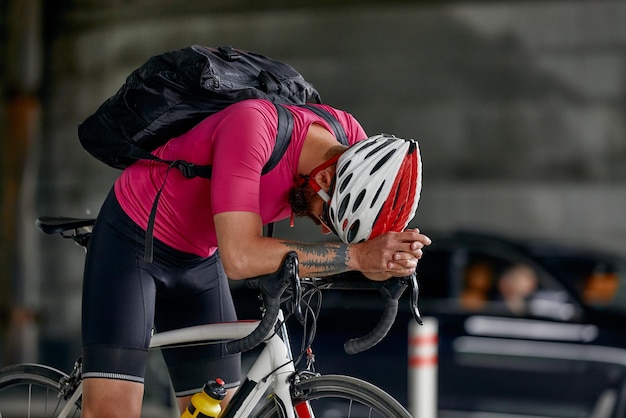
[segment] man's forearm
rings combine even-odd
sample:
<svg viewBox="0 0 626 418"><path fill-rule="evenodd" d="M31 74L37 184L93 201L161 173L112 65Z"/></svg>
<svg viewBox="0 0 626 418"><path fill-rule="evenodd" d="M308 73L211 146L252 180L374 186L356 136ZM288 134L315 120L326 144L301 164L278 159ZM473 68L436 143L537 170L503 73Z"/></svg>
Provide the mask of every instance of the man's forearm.
<svg viewBox="0 0 626 418"><path fill-rule="evenodd" d="M281 243L299 254L299 258L300 274L305 277L310 276L326 276L347 271L348 257L348 244L338 242L336 243L305 243L289 241L285 241Z"/></svg>

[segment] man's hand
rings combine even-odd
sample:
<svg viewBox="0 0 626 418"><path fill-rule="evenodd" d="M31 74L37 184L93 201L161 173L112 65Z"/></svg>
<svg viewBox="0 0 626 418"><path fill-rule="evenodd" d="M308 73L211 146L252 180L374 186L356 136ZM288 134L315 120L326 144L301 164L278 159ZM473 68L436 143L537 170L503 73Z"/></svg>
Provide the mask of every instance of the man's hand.
<svg viewBox="0 0 626 418"><path fill-rule="evenodd" d="M430 238L423 234L417 229L412 229L402 232L390 232L362 243L351 245L348 251L348 268L361 271L367 277L372 280L384 280L394 277L401 277L410 275L415 272L419 260L423 254L423 248L431 244Z"/></svg>

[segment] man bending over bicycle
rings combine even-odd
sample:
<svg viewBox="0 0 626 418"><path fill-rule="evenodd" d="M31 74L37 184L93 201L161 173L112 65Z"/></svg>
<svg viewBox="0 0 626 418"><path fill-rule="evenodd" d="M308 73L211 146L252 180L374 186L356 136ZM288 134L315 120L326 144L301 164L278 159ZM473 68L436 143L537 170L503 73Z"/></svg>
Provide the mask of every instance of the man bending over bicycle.
<svg viewBox="0 0 626 418"><path fill-rule="evenodd" d="M195 325L237 320L227 278L237 280L276 272L288 251L297 251L301 276L324 276L350 270L360 271L372 281L412 274L430 239L418 230L404 230L416 211L421 185L421 164L417 142L381 135L368 138L361 126L349 113L320 104L343 125L350 147L340 145L326 122L310 110L295 106L286 106L295 119L292 139L280 163L267 174L260 174L273 149L277 133L277 108L265 100L248 100L231 105L152 153L165 160L185 160L198 165L213 164L212 179L189 178L159 162L139 161L127 168L117 179L98 216L89 245L84 275L83 316L83 417L140 417L144 375L152 329L158 332ZM240 356L227 353L222 344L164 350L164 356L181 410L207 378L222 377L231 395L239 384ZM263 236L263 225L295 215L309 217L321 226L322 233L335 232L342 242L308 243ZM154 226L153 262L144 261L145 238L152 205L162 187Z"/></svg>

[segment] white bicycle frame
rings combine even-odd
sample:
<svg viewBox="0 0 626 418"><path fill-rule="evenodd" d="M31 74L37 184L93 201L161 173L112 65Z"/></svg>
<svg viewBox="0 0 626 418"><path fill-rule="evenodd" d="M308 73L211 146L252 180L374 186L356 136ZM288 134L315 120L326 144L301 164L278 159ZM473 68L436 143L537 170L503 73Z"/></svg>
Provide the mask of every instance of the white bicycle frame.
<svg viewBox="0 0 626 418"><path fill-rule="evenodd" d="M301 289L298 274L298 261L296 252L289 252L278 274L279 281L270 279L274 285L267 289L259 280L258 287L270 293L261 292L270 298L266 304L267 312L274 318L274 324L266 328L267 322L259 321L241 321L203 325L158 333L152 337L150 348L165 348L188 344L211 344L228 342L246 337L256 330L259 323L268 332L263 342L264 346L239 388L222 414L221 418L247 418L250 414L260 412L256 408L265 408L268 401L262 396L271 396L276 409L280 410L284 418L315 418L308 401L293 404L291 395L301 397L299 382L316 374L307 369L296 371L283 314L279 307L280 297L274 293L285 290L291 279L295 298L293 310L297 317L301 317L300 306ZM379 342L389 331L396 316L398 299L407 286L411 285L411 306L413 315L418 323L422 323L417 305L418 291L417 279L415 273L406 280L397 280L389 286L377 287L386 300L381 320L371 332L360 338L349 340L345 345L346 352L353 354L368 349ZM41 231L48 234L59 234L66 238L71 238L85 249L95 220L58 217L40 217L36 223ZM79 361L73 372L59 382L60 395L64 398L71 393L58 418L67 418L82 398L82 384ZM256 332L253 341L245 340L235 347L246 347L257 342ZM367 288L356 286L345 289ZM220 376L207 376L208 380ZM267 315L266 320L271 322L271 317Z"/></svg>
<svg viewBox="0 0 626 418"><path fill-rule="evenodd" d="M249 382L253 384L252 390L247 394L237 410L232 414L233 418L247 418L261 402L262 397L269 393L275 394L284 407L285 418L314 418L296 416L291 399L289 379L295 371L290 345L283 325L283 338L274 331L263 343L264 347L254 362L246 377ZM260 321L237 321L235 322L209 324L173 330L155 334L151 339L150 349L190 343L215 343L242 338L248 335L256 328ZM66 418L75 403L82 395L82 382L72 395L67 404L57 417ZM283 324L284 315L280 310L277 322ZM207 376L208 380L220 376Z"/></svg>

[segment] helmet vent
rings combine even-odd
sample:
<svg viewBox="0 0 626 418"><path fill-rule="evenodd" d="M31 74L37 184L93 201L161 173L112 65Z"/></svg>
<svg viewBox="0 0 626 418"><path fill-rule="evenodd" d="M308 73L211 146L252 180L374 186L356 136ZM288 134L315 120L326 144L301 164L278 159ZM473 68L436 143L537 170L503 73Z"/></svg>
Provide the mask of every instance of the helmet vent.
<svg viewBox="0 0 626 418"><path fill-rule="evenodd" d="M385 184L385 181L383 180L374 197L371 202L370 207L371 208L373 208L383 188Z"/></svg>
<svg viewBox="0 0 626 418"><path fill-rule="evenodd" d="M338 177L342 177L343 175L349 167L350 166L352 161L347 161L340 170L338 174L337 175Z"/></svg>
<svg viewBox="0 0 626 418"><path fill-rule="evenodd" d="M339 190L342 194L348 186L352 178L353 174L354 173L350 173L341 183L339 189Z"/></svg>
<svg viewBox="0 0 626 418"><path fill-rule="evenodd" d="M377 171L391 158L396 151L396 149L393 149L380 159L372 169L370 172L370 175L374 174Z"/></svg>
<svg viewBox="0 0 626 418"><path fill-rule="evenodd" d="M360 143L359 142L360 147L353 152L356 154L357 154L363 151L372 146L376 145L376 142L370 141L364 141Z"/></svg>
<svg viewBox="0 0 626 418"><path fill-rule="evenodd" d="M348 231L347 232L347 242L352 242L357 235L359 231L360 223L361 222L357 219L350 227Z"/></svg>
<svg viewBox="0 0 626 418"><path fill-rule="evenodd" d="M347 208L349 206L351 195L347 194L342 200L338 209L338 218L341 219L343 218Z"/></svg>
<svg viewBox="0 0 626 418"><path fill-rule="evenodd" d="M371 157L377 155L378 152L382 149L390 145L390 143L391 142L387 141L385 142L384 142L380 145L374 149L369 152L364 158L364 160L366 160Z"/></svg>
<svg viewBox="0 0 626 418"><path fill-rule="evenodd" d="M356 198L352 208L352 213L355 213L358 209L364 199L366 194L366 190L362 190Z"/></svg>

